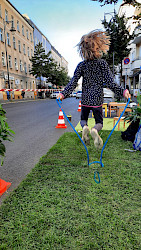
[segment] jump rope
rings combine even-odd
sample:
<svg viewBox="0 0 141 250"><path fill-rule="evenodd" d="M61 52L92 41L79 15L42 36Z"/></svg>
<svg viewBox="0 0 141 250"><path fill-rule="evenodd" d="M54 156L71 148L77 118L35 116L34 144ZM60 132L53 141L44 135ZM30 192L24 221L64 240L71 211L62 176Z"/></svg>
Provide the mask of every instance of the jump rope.
<svg viewBox="0 0 141 250"><path fill-rule="evenodd" d="M118 120L115 125L111 131L104 144L102 148L100 157L100 161L94 161L90 163L89 160L89 155L88 150L85 144L78 133L75 129L73 125L72 124L63 110L61 106L62 103L60 99L61 98L57 99L56 100L59 107L62 111L65 117L73 129L74 131L75 132L82 143L85 149L87 154L87 158L88 166L89 166L96 163L96 164L100 164L102 168L103 166L104 168L104 163L103 165L102 160L103 152L112 134L119 122L125 111L127 107L130 102L130 98L129 97L126 105ZM100 177L100 175L98 171L96 171L98 170L94 171L94 180L98 185L101 182ZM98 177L98 181L97 179Z"/></svg>

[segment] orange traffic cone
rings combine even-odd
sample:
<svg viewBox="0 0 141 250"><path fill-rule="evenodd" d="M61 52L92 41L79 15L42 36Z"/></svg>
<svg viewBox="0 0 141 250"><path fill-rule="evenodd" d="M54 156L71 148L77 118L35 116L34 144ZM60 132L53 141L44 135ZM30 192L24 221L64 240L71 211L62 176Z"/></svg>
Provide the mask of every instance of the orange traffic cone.
<svg viewBox="0 0 141 250"><path fill-rule="evenodd" d="M81 101L79 101L79 106L77 111L80 112L81 112Z"/></svg>
<svg viewBox="0 0 141 250"><path fill-rule="evenodd" d="M62 111L61 108L59 112L58 125L57 124L56 128L67 128L66 124L65 126L64 116Z"/></svg>
<svg viewBox="0 0 141 250"><path fill-rule="evenodd" d="M1 179L0 180L0 197L11 185L12 184Z"/></svg>

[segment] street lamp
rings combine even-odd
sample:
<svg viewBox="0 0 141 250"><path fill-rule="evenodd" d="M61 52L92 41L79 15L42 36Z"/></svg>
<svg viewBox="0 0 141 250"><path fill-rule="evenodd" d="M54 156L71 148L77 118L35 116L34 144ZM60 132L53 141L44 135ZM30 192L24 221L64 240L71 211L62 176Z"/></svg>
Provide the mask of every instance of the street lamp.
<svg viewBox="0 0 141 250"><path fill-rule="evenodd" d="M115 8L115 4L114 6L114 12L104 13L104 21L106 21L106 15L111 15L112 16L111 20L113 20L114 25L115 23L115 17L116 13ZM114 57L115 53L113 50L113 77L114 75ZM113 16L113 14L114 14L114 15ZM115 29L115 26L114 27ZM114 31L115 31L115 30L114 29ZM113 45L114 45L114 44L113 43Z"/></svg>
<svg viewBox="0 0 141 250"><path fill-rule="evenodd" d="M9 74L9 65L7 52L7 48L6 35L6 27L7 23L11 23L11 26L10 33L11 31L13 36L15 32L16 31L14 27L14 23L13 20L9 21L5 21L3 18L4 31L4 35L5 45L6 59L7 68L7 72L8 80L7 78L8 82L8 88L10 89Z"/></svg>

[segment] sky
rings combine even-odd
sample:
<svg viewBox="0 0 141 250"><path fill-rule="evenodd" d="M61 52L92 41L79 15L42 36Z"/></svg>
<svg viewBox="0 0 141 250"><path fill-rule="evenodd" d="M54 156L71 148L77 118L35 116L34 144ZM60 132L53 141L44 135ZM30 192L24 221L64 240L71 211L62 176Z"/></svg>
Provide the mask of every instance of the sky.
<svg viewBox="0 0 141 250"><path fill-rule="evenodd" d="M111 18L114 10L114 4L101 7L99 2L95 2L90 0L9 0L14 6L21 14L27 14L29 17L46 37L47 37L50 42L67 61L68 63L69 76L73 76L74 71L78 63L82 60L78 53L76 44L78 44L82 36L95 29L103 29L101 22L104 18L104 13L111 13L106 15L107 19ZM119 0L115 7L117 13L122 0Z"/></svg>

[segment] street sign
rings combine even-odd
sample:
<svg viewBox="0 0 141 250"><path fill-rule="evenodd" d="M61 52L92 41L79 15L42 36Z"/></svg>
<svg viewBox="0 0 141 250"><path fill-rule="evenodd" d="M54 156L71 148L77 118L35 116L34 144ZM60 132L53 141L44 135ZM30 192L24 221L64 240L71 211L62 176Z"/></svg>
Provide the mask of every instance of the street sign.
<svg viewBox="0 0 141 250"><path fill-rule="evenodd" d="M130 59L129 58L125 58L124 61L125 66L126 65L130 63Z"/></svg>

